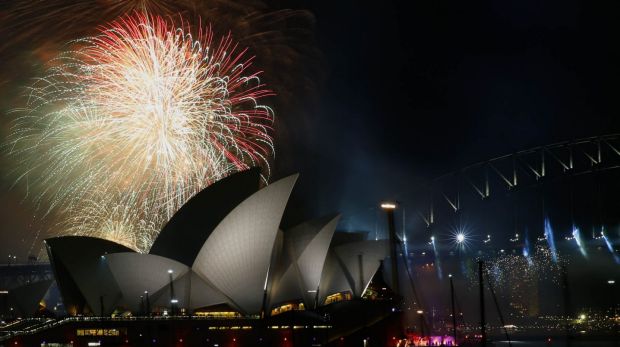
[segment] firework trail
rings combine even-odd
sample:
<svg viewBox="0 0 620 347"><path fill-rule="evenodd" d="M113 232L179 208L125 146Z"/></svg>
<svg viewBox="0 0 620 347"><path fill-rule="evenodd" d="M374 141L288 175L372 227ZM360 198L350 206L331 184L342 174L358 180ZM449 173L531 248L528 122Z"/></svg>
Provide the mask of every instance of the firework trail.
<svg viewBox="0 0 620 347"><path fill-rule="evenodd" d="M601 235L608 250L612 255L614 260L617 264L620 264L620 258L616 253L614 249L612 244L607 236L604 227L601 232Z"/></svg>
<svg viewBox="0 0 620 347"><path fill-rule="evenodd" d="M273 94L259 79L260 71L251 71L253 59L228 36L216 38L211 30L199 28L194 32L183 22L179 27L165 18L134 13L101 28L101 34L72 42L73 49L63 53L51 61L49 71L31 87L26 107L16 111L19 115L10 134L10 155L19 162L20 180L26 180L38 191L37 203L60 211L68 219L66 231L82 234L102 233L142 251L148 250L153 235L191 196L218 179L251 166L262 166L265 178L269 176L269 162L274 153L272 135L273 114L270 108L261 104L260 100Z"/></svg>
<svg viewBox="0 0 620 347"><path fill-rule="evenodd" d="M573 225L572 228L572 236L574 239L582 255L587 258L587 253L585 247L581 238L581 234L580 230L577 226Z"/></svg>
<svg viewBox="0 0 620 347"><path fill-rule="evenodd" d="M545 217L544 222L544 236L547 242L552 255L553 260L557 263L557 252L554 239L553 230L549 219Z"/></svg>
<svg viewBox="0 0 620 347"><path fill-rule="evenodd" d="M525 232L524 244L522 252L523 255L526 259L529 265L533 265L533 263L531 255L530 256L531 250L529 238L529 234L527 228Z"/></svg>

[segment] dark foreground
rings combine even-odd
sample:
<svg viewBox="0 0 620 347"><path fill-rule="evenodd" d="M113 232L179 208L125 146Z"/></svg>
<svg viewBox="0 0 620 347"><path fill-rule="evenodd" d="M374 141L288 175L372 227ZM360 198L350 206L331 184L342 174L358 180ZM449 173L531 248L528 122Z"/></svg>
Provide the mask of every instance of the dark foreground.
<svg viewBox="0 0 620 347"><path fill-rule="evenodd" d="M221 319L190 316L168 317L121 317L117 318L85 317L76 317L61 319L34 319L22 320L0 328L0 346L41 346L54 347L69 346L73 347L90 346L188 346L233 347L265 346L274 347L316 347L320 346L339 347L405 347L402 332L402 314L393 310L389 302L378 302L354 300L329 305L328 309L320 312L300 311L290 311L268 319L249 318ZM573 336L568 342L561 332L547 336L513 336L512 347L548 347L552 346L587 347L620 347L614 336ZM503 336L492 336L487 346L508 347L508 343ZM462 346L476 346L478 341L460 341Z"/></svg>

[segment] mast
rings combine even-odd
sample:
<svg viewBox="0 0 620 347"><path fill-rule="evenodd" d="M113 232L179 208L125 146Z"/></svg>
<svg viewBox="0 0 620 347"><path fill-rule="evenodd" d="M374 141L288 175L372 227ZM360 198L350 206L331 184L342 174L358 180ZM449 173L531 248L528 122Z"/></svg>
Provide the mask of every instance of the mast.
<svg viewBox="0 0 620 347"><path fill-rule="evenodd" d="M484 347L486 346L486 328L485 311L484 294L484 290L483 273L484 265L483 260L478 260L479 280L479 287L480 309L480 318L481 346Z"/></svg>
<svg viewBox="0 0 620 347"><path fill-rule="evenodd" d="M456 328L456 322L455 301L454 290L453 279L452 274L449 274L450 287L451 299L452 320L453 327L452 331L453 333L454 343L456 344L457 337Z"/></svg>
<svg viewBox="0 0 620 347"><path fill-rule="evenodd" d="M382 203L381 206L385 211L387 215L389 232L389 246L391 265L391 282L392 290L395 296L399 296L399 284L397 254L397 248L399 244L399 240L396 234L396 231L394 217L394 211L396 207L396 203Z"/></svg>

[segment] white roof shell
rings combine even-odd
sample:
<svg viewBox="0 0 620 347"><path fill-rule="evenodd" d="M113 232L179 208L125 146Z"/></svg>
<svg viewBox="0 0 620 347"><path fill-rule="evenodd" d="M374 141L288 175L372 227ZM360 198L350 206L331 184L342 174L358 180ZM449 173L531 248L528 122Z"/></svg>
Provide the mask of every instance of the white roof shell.
<svg viewBox="0 0 620 347"><path fill-rule="evenodd" d="M145 295L145 291L149 293L149 298L152 304L162 304L157 302L158 293L169 286L171 276L173 281L182 277L189 271L189 267L177 261L156 255L135 253L114 253L105 256L105 261L109 267L121 291L122 297L117 306L122 306L134 312L138 311L140 303L140 297ZM172 269L172 273L167 272Z"/></svg>
<svg viewBox="0 0 620 347"><path fill-rule="evenodd" d="M353 294L358 297L362 296L372 278L377 271L381 263L389 254L389 244L387 240L366 240L345 244L334 248L334 250L339 261L351 282L351 286L353 290Z"/></svg>
<svg viewBox="0 0 620 347"><path fill-rule="evenodd" d="M280 222L289 197L298 175L296 174L275 182L258 191L245 200L229 213L214 230L201 249L193 264L192 269L201 277L208 281L218 290L228 298L232 306L247 314L259 313L262 309L264 293L274 245Z"/></svg>
<svg viewBox="0 0 620 347"><path fill-rule="evenodd" d="M339 215L333 215L306 222L291 229L284 233L283 254L280 261L279 271L277 275L277 284L273 289L270 302L276 304L296 299L302 299L307 307L314 307L316 293L319 288L322 273L331 240L339 220Z"/></svg>
<svg viewBox="0 0 620 347"><path fill-rule="evenodd" d="M381 263L389 254L389 244L387 240L364 240L345 243L330 249L324 266L319 291L319 303L324 303L327 296L336 293L350 291L354 296L361 297L377 271Z"/></svg>

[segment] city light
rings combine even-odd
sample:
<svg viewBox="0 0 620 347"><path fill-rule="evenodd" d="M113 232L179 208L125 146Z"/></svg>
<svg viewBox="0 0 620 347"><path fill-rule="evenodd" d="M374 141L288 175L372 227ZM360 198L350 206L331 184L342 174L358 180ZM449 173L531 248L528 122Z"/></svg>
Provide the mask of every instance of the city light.
<svg viewBox="0 0 620 347"><path fill-rule="evenodd" d="M458 225L451 228L450 233L450 239L449 239L451 243L453 248L455 248L460 252L464 252L470 248L475 240L470 231L471 230L468 226L464 225Z"/></svg>
<svg viewBox="0 0 620 347"><path fill-rule="evenodd" d="M397 207L396 203L390 202L385 202L380 204L382 209L391 210L395 209Z"/></svg>
<svg viewBox="0 0 620 347"><path fill-rule="evenodd" d="M487 243L491 242L491 237L490 233L484 241L483 239L483 243L487 244Z"/></svg>

